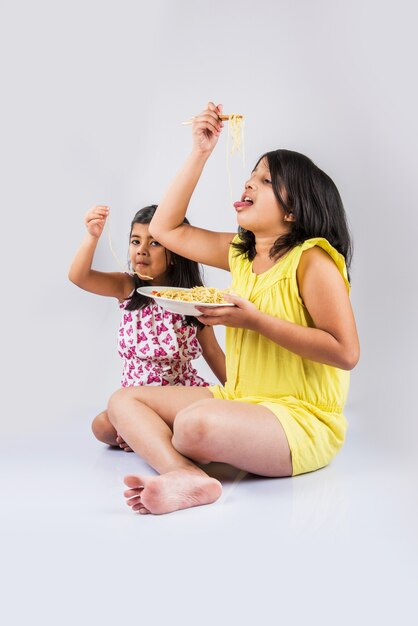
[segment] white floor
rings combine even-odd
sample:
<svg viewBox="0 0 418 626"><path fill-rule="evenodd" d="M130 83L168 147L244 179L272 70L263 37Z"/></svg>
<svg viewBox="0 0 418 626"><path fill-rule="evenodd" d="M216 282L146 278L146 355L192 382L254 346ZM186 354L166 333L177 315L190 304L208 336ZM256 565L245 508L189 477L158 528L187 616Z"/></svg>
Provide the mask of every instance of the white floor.
<svg viewBox="0 0 418 626"><path fill-rule="evenodd" d="M367 449L353 427L344 449L328 469L291 479L271 480L242 475L224 465L211 466L211 472L224 482L224 496L213 505L156 517L134 515L124 502L122 479L126 473L149 470L137 456L102 447L90 436L88 423L80 419L70 425L19 437L17 441L2 442L1 462L2 502L1 524L2 614L6 625L40 624L51 625L139 623L167 624L278 624L282 623L303 624L417 624L418 611L415 598L417 589L418 519L416 462L392 465L380 451Z"/></svg>

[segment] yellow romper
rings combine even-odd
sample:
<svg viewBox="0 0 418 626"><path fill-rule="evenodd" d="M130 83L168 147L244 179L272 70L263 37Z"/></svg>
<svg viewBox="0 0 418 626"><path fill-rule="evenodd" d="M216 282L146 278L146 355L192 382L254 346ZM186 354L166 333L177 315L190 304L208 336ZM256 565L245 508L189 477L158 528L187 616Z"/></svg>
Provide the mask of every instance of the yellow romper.
<svg viewBox="0 0 418 626"><path fill-rule="evenodd" d="M224 387L217 385L209 388L215 398L239 401L263 405L274 413L283 427L287 437L292 457L293 475L315 470L328 464L341 447L344 441L347 424L343 411L349 385L349 372L301 357L289 351L258 333L247 329L226 328L226 352L227 380ZM314 246L318 246L325 250L335 262L343 277L348 291L350 290L344 258L325 238L312 238L295 247L270 269L258 275L252 273L252 263L231 246L229 254L230 269L232 274L232 288L236 293L252 302L263 312L306 327L313 327L313 322L300 296L297 283L296 272L302 252Z"/></svg>

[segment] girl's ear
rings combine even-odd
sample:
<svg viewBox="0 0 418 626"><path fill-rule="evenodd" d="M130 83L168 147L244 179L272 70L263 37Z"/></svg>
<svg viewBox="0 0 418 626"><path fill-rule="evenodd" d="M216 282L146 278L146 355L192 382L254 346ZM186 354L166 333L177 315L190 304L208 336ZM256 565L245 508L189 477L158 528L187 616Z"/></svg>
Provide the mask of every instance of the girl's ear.
<svg viewBox="0 0 418 626"><path fill-rule="evenodd" d="M295 217L293 213L288 213L284 215L283 221L286 222L293 222L295 221Z"/></svg>

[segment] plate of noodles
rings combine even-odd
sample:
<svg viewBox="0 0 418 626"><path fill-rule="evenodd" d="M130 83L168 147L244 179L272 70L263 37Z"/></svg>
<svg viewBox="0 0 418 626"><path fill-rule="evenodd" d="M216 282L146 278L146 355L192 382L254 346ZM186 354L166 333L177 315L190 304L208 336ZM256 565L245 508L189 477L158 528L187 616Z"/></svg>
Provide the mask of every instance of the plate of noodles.
<svg viewBox="0 0 418 626"><path fill-rule="evenodd" d="M199 316L203 313L197 309L196 305L208 307L209 308L223 306L235 306L234 304L224 301L223 295L229 291L206 287L195 287L188 289L163 286L147 286L138 288L136 292L153 299L162 307L171 312L183 315Z"/></svg>

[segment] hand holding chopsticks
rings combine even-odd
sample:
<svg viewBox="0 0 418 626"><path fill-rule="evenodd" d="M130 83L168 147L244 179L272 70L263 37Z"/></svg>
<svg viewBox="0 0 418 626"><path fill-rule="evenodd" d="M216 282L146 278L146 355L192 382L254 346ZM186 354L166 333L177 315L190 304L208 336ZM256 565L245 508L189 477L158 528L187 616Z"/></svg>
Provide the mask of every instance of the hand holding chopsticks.
<svg viewBox="0 0 418 626"><path fill-rule="evenodd" d="M239 114L235 115L236 114L232 115L219 114L218 116L219 120L223 121L227 121L232 117L238 118L242 118L243 116ZM182 122L182 125L191 125L193 122L195 118L192 118L188 120Z"/></svg>

